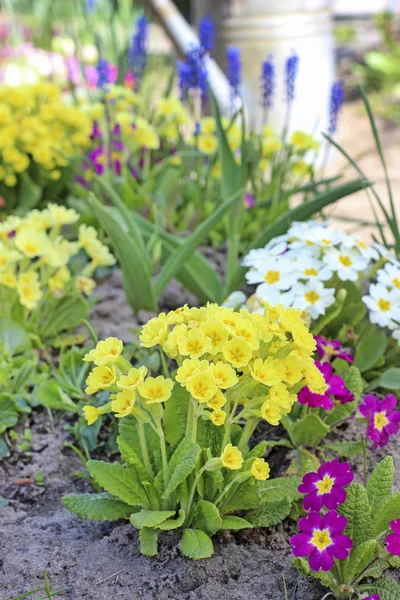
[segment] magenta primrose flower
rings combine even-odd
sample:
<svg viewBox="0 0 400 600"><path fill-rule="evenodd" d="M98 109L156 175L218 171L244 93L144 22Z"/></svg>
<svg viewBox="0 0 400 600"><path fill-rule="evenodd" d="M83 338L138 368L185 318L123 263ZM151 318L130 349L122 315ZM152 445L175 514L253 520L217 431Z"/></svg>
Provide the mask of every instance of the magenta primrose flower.
<svg viewBox="0 0 400 600"><path fill-rule="evenodd" d="M351 472L349 463L339 463L339 458L326 462L320 466L317 472L308 473L303 477L302 482L298 488L299 492L306 495L303 501L303 508L307 511L318 511L324 506L330 510L335 510L339 505L344 503L346 499L346 494L344 487L350 484L354 478L354 474Z"/></svg>
<svg viewBox="0 0 400 600"><path fill-rule="evenodd" d="M374 594L364 598L363 600L380 600L380 595L378 594Z"/></svg>
<svg viewBox="0 0 400 600"><path fill-rule="evenodd" d="M343 404L354 400L354 395L345 386L344 380L339 376L333 374L333 366L328 362L315 361L316 366L322 373L328 388L324 394L317 394L311 391L307 385L301 389L298 395L298 400L301 404L306 405L312 408L323 408L326 410L331 410L334 405L334 400Z"/></svg>
<svg viewBox="0 0 400 600"><path fill-rule="evenodd" d="M397 404L397 399L393 394L389 394L381 401L376 397L372 395L366 395L363 401L359 408L360 412L369 422L367 432L368 437L373 441L373 447L374 451L378 447L384 447L388 442L389 436L398 433L400 426L400 411L396 410Z"/></svg>
<svg viewBox="0 0 400 600"><path fill-rule="evenodd" d="M299 528L302 533L297 534L290 539L290 543L293 547L293 555L297 557L304 557L309 556L309 564L311 569L315 571L323 570L328 571L332 569L334 557L340 560L347 559L353 544L351 538L341 534L346 527L347 521L346 516L340 516L334 511L330 511L324 517L316 512L310 512L308 516L299 520Z"/></svg>
<svg viewBox="0 0 400 600"><path fill-rule="evenodd" d="M317 346L316 350L319 357L329 360L333 358L339 358L346 361L350 363L354 363L354 358L351 351L344 351L342 344L339 340L329 340L321 336L314 336L315 341L316 339Z"/></svg>
<svg viewBox="0 0 400 600"><path fill-rule="evenodd" d="M393 532L388 535L386 539L387 549L388 552L393 555L400 556L400 519L395 520L391 521L390 525L393 531Z"/></svg>

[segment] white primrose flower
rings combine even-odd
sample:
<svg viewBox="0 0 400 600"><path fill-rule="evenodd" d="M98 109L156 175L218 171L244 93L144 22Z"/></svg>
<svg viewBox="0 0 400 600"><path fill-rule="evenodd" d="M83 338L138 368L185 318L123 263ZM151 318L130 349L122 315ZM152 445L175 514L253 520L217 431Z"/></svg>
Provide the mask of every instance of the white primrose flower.
<svg viewBox="0 0 400 600"><path fill-rule="evenodd" d="M390 263L386 263L384 267L377 272L377 282L383 285L397 293L400 294L400 268Z"/></svg>
<svg viewBox="0 0 400 600"><path fill-rule="evenodd" d="M293 306L300 310L307 310L311 318L315 319L324 314L327 308L335 302L334 288L325 288L322 282L315 280L310 280L306 284L298 283L293 289L293 293L294 297Z"/></svg>
<svg viewBox="0 0 400 600"><path fill-rule="evenodd" d="M385 259L391 263L399 267L400 267L400 263L396 258L393 252L385 247L385 246L374 241L373 248L377 250L379 256Z"/></svg>
<svg viewBox="0 0 400 600"><path fill-rule="evenodd" d="M379 283L377 284L371 284L369 290L369 295L363 296L362 300L370 311L369 317L371 322L383 327L389 327L393 329L397 327L396 322L400 323L400 299L397 293L389 290L383 285Z"/></svg>
<svg viewBox="0 0 400 600"><path fill-rule="evenodd" d="M300 254L300 256L295 260L299 279L309 280L314 279L322 281L328 281L332 277L333 273L332 269L316 258L307 251Z"/></svg>
<svg viewBox="0 0 400 600"><path fill-rule="evenodd" d="M281 260L271 259L266 259L258 263L257 268L246 273L246 279L249 284L263 284L258 288L268 291L269 289L274 287L279 290L285 290L291 287L298 279L296 265L293 261L282 258ZM265 294L262 290L260 293L263 298Z"/></svg>
<svg viewBox="0 0 400 600"><path fill-rule="evenodd" d="M241 291L233 291L224 301L223 306L236 309L240 308L245 304L246 300L246 295Z"/></svg>
<svg viewBox="0 0 400 600"><path fill-rule="evenodd" d="M293 305L293 300L294 298L293 291L290 289L286 291L282 291L276 287L267 285L268 284L263 283L256 288L255 296L263 301L264 301L273 306L280 304L287 308Z"/></svg>
<svg viewBox="0 0 400 600"><path fill-rule="evenodd" d="M336 273L341 281L356 281L358 278L358 273L366 268L368 264L368 260L363 257L359 252L351 249L342 248L340 250L333 248L325 253L323 259L324 263Z"/></svg>
<svg viewBox="0 0 400 600"><path fill-rule="evenodd" d="M379 256L377 249L372 246L368 246L364 241L359 238L355 236L347 235L346 239L342 242L342 247L346 248L350 248L358 250L363 257L364 258L369 261L374 260L378 260Z"/></svg>

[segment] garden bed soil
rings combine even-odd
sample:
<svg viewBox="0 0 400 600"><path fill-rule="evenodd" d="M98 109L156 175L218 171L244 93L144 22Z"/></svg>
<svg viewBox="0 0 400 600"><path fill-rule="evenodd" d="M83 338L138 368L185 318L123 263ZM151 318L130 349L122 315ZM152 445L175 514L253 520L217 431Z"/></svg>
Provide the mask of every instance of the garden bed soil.
<svg viewBox="0 0 400 600"><path fill-rule="evenodd" d="M128 522L104 523L85 521L70 513L61 503L62 496L67 493L90 491L90 485L72 474L83 468L76 454L63 443L69 440L64 418L57 415L53 431L46 411L37 411L34 416L30 457L15 453L0 464L0 494L10 501L0 512L0 594L9 600L18 595L43 585L43 571L46 570L53 590L67 588L58 598L72 600L181 600L285 600L282 573L286 580L289 600L319 600L325 593L319 585L300 576L292 565L289 538L295 531L294 522L288 521L268 530L246 530L233 535L226 533L215 537L215 555L207 560L191 561L182 556L178 548L176 533L160 535L158 557L150 558L140 556L137 532ZM98 288L99 302L93 311L91 321L100 338L115 334L126 342L132 339L131 327L136 329L152 315L144 312L135 317L125 301L120 274L116 272ZM387 454L392 454L397 466L396 488L400 487L400 446L398 437L392 439L384 450L369 456L372 464ZM178 283L168 288L167 310L191 301L190 297L185 297ZM287 462L284 449L276 447L268 458L274 475L279 475ZM335 441L359 439L360 426L353 422L343 425ZM360 457L351 460L358 481L362 479L363 465ZM43 473L43 485L35 484L35 475Z"/></svg>

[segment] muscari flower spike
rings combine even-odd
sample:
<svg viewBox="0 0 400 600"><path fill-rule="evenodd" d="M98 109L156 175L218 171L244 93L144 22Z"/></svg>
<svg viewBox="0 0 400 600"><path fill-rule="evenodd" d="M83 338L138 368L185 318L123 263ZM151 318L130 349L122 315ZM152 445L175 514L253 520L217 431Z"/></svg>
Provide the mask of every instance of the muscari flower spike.
<svg viewBox="0 0 400 600"><path fill-rule="evenodd" d="M363 401L359 408L360 412L369 422L367 432L368 437L373 443L373 449L386 446L389 440L389 436L397 434L400 428L400 411L396 410L397 404L397 399L393 394L389 394L381 401L376 397L372 395L366 395Z"/></svg>
<svg viewBox="0 0 400 600"><path fill-rule="evenodd" d="M333 83L331 89L330 99L329 106L329 120L328 133L331 135L335 133L337 129L338 119L344 100L344 83L342 79Z"/></svg>
<svg viewBox="0 0 400 600"><path fill-rule="evenodd" d="M148 30L148 19L143 15L136 20L136 30L132 38L129 53L129 61L136 81L139 81L147 63L147 52Z"/></svg>
<svg viewBox="0 0 400 600"><path fill-rule="evenodd" d="M98 74L97 87L103 89L106 84L109 83L110 77L110 63L104 58L100 57L96 66L97 76Z"/></svg>
<svg viewBox="0 0 400 600"><path fill-rule="evenodd" d="M319 357L330 360L334 358L338 358L350 363L354 363L354 358L351 352L343 350L342 343L338 340L329 340L321 336L314 336L317 346L316 350Z"/></svg>
<svg viewBox="0 0 400 600"><path fill-rule="evenodd" d="M214 46L215 30L215 26L209 14L200 20L198 29L199 33L200 45L204 52L205 53L211 53Z"/></svg>
<svg viewBox="0 0 400 600"><path fill-rule="evenodd" d="M298 488L299 492L306 495L303 501L303 508L307 511L318 511L324 506L329 510L334 510L346 501L346 491L343 489L353 481L355 475L351 472L349 463L340 463L338 459L334 459L333 461L329 461L320 466L317 472L308 473L303 477L302 482Z"/></svg>
<svg viewBox="0 0 400 600"><path fill-rule="evenodd" d="M312 512L306 517L299 520L299 528L302 533L297 534L290 539L290 543L293 547L293 555L297 557L304 557L309 556L309 564L311 569L315 571L330 571L333 565L334 558L341 560L348 558L353 543L349 536L342 535L347 523L346 516L340 516L334 511L330 511L324 517L316 512Z"/></svg>
<svg viewBox="0 0 400 600"><path fill-rule="evenodd" d="M288 103L294 102L295 94L295 86L298 73L299 59L297 55L293 52L291 56L286 60L285 71L285 78L286 98Z"/></svg>
<svg viewBox="0 0 400 600"><path fill-rule="evenodd" d="M241 82L242 65L241 60L241 56L240 49L236 47L231 46L227 48L227 75L231 88L233 99L239 95L239 89Z"/></svg>
<svg viewBox="0 0 400 600"><path fill-rule="evenodd" d="M328 362L315 361L316 366L323 374L327 388L323 394L317 394L311 391L308 386L303 387L298 394L298 400L300 404L306 405L312 408L323 408L326 410L331 410L334 406L334 400L342 404L354 401L354 395L345 386L344 380L339 376L333 374L333 366Z"/></svg>
<svg viewBox="0 0 400 600"><path fill-rule="evenodd" d="M207 97L208 85L207 71L204 64L204 54L200 46L193 46L187 53L185 61L178 60L177 65L179 85L181 92L181 97L184 98L189 90L200 90L203 101Z"/></svg>
<svg viewBox="0 0 400 600"><path fill-rule="evenodd" d="M272 54L262 64L261 84L262 102L262 106L265 108L269 108L272 106L275 87L275 68L272 59Z"/></svg>

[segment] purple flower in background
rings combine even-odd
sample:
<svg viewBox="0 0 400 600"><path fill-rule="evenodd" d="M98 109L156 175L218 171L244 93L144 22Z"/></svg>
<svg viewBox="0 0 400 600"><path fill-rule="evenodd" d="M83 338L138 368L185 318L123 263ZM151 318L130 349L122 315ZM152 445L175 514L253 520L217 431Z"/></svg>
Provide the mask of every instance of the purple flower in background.
<svg viewBox="0 0 400 600"><path fill-rule="evenodd" d="M378 594L374 594L369 596L368 596L363 599L364 600L380 600L380 595Z"/></svg>
<svg viewBox="0 0 400 600"><path fill-rule="evenodd" d="M298 73L299 59L297 55L293 52L291 56L286 60L285 71L285 80L286 98L288 103L290 103L294 100L295 96L295 86Z"/></svg>
<svg viewBox="0 0 400 600"><path fill-rule="evenodd" d="M343 350L342 343L338 340L329 340L321 336L313 336L317 344L317 353L319 357L329 360L333 358L339 358L352 364L354 362L354 358L350 351Z"/></svg>
<svg viewBox="0 0 400 600"><path fill-rule="evenodd" d="M300 519L298 524L301 532L290 539L290 542L293 547L293 555L297 557L302 557L309 556L309 564L311 569L315 571L323 570L328 572L332 567L334 558L341 560L348 558L353 543L349 536L341 535L346 526L347 520L345 516L340 516L334 511L330 511L324 517L316 512L311 512L307 517Z"/></svg>
<svg viewBox="0 0 400 600"><path fill-rule="evenodd" d="M244 196L244 202L246 209L250 209L254 207L255 205L255 199L254 195L250 193L246 193Z"/></svg>
<svg viewBox="0 0 400 600"><path fill-rule="evenodd" d="M92 12L96 7L97 0L86 0L86 8L87 12Z"/></svg>
<svg viewBox="0 0 400 600"><path fill-rule="evenodd" d="M136 86L138 84L145 68L147 63L148 22L147 18L143 15L136 20L136 30L132 38L129 50L129 60L135 79Z"/></svg>
<svg viewBox="0 0 400 600"><path fill-rule="evenodd" d="M360 412L369 422L367 432L368 437L373 441L373 449L386 446L390 435L394 435L398 433L400 426L400 411L396 410L397 404L397 399L393 394L389 394L381 401L376 397L372 395L366 395L363 401L359 408Z"/></svg>
<svg viewBox="0 0 400 600"><path fill-rule="evenodd" d="M326 410L332 410L335 400L343 404L354 400L354 395L345 386L344 380L339 376L333 374L333 366L328 362L323 362L315 361L316 366L322 373L328 387L324 394L317 394L311 391L308 385L301 389L298 395L298 400L301 404L306 405L312 408L323 408Z"/></svg>
<svg viewBox="0 0 400 600"><path fill-rule="evenodd" d="M298 488L299 492L306 495L303 501L303 508L307 511L318 511L324 506L329 510L334 510L346 501L346 494L344 487L350 484L355 479L348 463L339 463L339 459L334 459L333 461L329 461L320 466L317 472L308 473L303 477L302 482Z"/></svg>
<svg viewBox="0 0 400 600"><path fill-rule="evenodd" d="M96 69L98 78L97 81L97 87L101 89L108 83L110 82L110 64L105 58L99 57L98 64L97 62Z"/></svg>
<svg viewBox="0 0 400 600"><path fill-rule="evenodd" d="M200 46L204 51L206 53L210 53L214 47L215 29L214 24L212 20L208 14L200 20L198 29L199 31Z"/></svg>
<svg viewBox="0 0 400 600"><path fill-rule="evenodd" d="M203 101L207 97L208 87L208 82L207 71L204 64L204 54L200 46L193 46L187 53L185 61L178 60L177 65L179 84L181 92L181 97L185 98L186 94L191 90L200 90Z"/></svg>
<svg viewBox="0 0 400 600"><path fill-rule="evenodd" d="M333 83L331 89L330 99L329 106L329 120L328 133L331 135L335 133L337 129L338 118L344 101L344 83L342 79Z"/></svg>
<svg viewBox="0 0 400 600"><path fill-rule="evenodd" d="M231 87L233 100L239 94L239 89L241 82L242 66L240 49L236 47L230 46L227 49L227 76Z"/></svg>
<svg viewBox="0 0 400 600"><path fill-rule="evenodd" d="M267 60L263 61L262 66L261 82L262 98L262 106L265 108L269 108L272 106L274 90L275 90L275 69L274 65L272 61L272 55L270 55Z"/></svg>
<svg viewBox="0 0 400 600"><path fill-rule="evenodd" d="M394 533L390 533L386 538L387 550L392 555L400 556L400 519L390 521L390 525Z"/></svg>

